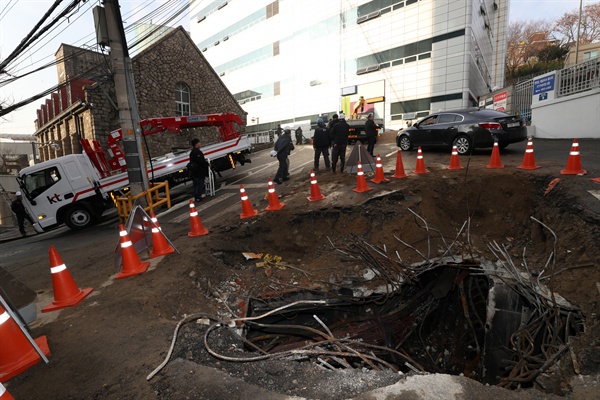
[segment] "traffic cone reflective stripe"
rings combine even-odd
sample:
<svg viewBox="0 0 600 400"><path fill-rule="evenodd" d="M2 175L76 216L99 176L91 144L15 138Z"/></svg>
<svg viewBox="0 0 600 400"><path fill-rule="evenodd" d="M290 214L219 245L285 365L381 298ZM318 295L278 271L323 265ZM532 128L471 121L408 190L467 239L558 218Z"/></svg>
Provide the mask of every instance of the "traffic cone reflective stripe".
<svg viewBox="0 0 600 400"><path fill-rule="evenodd" d="M501 164L499 151L499 147L497 142L495 142L493 147L492 154L490 159L490 163L486 166L486 168L491 169L495 169L504 168L504 164Z"/></svg>
<svg viewBox="0 0 600 400"><path fill-rule="evenodd" d="M242 184L241 186L240 184L240 192L242 204L242 212L240 216L240 219L244 219L254 217L258 215L258 210L254 209L253 208L251 203Z"/></svg>
<svg viewBox="0 0 600 400"><path fill-rule="evenodd" d="M122 267L119 273L115 277L115 279L120 279L144 273L148 269L150 262L144 262L142 263L129 237L127 232L122 224L120 224L120 242L122 262Z"/></svg>
<svg viewBox="0 0 600 400"><path fill-rule="evenodd" d="M531 170L540 168L542 167L535 164L533 145L532 140L533 139L529 138L527 144L525 154L521 165L516 167L520 169Z"/></svg>
<svg viewBox="0 0 600 400"><path fill-rule="evenodd" d="M366 178L363 171L361 163L359 161L357 168L358 169L357 176L357 186L352 190L358 193L367 192L365 191L373 190L373 189L367 186Z"/></svg>
<svg viewBox="0 0 600 400"><path fill-rule="evenodd" d="M40 356L8 312L7 312L0 303L0 337L1 341L0 350L0 382L5 382L21 373L41 360ZM42 336L34 340L37 346L44 355L48 356L50 352L48 345L46 336Z"/></svg>
<svg viewBox="0 0 600 400"><path fill-rule="evenodd" d="M272 181L271 178L268 178L268 193L269 205L264 209L267 211L274 211L279 210L286 205L284 203L280 203L277 195Z"/></svg>
<svg viewBox="0 0 600 400"><path fill-rule="evenodd" d="M448 168L446 169L453 170L458 170L463 169L465 168L460 165L459 155L458 154L457 147L453 146L451 155L450 164Z"/></svg>
<svg viewBox="0 0 600 400"><path fill-rule="evenodd" d="M0 400L14 400L14 399L2 384L0 382Z"/></svg>
<svg viewBox="0 0 600 400"><path fill-rule="evenodd" d="M400 178L405 178L408 176L405 172L404 168L401 154L401 150L398 150L397 153L396 166L395 173L396 174L392 175L392 178L402 179Z"/></svg>
<svg viewBox="0 0 600 400"><path fill-rule="evenodd" d="M166 238L162 230L154 213L152 211L150 216L153 223L152 228L152 250L150 253L150 258L154 258L165 255L175 252L175 249L168 243Z"/></svg>
<svg viewBox="0 0 600 400"><path fill-rule="evenodd" d="M416 168L412 172L416 174L423 174L431 172L425 168L424 160L421 147L419 145L418 150L416 165Z"/></svg>
<svg viewBox="0 0 600 400"><path fill-rule="evenodd" d="M580 157L580 153L579 148L578 139L574 139L569 156L565 170L561 170L561 174L585 175L588 172L582 168Z"/></svg>
<svg viewBox="0 0 600 400"><path fill-rule="evenodd" d="M208 234L208 229L205 228L202 223L198 213L195 207L193 200L190 200L189 204L190 212L190 227L191 231L188 233L188 237L193 237L202 236Z"/></svg>
<svg viewBox="0 0 600 400"><path fill-rule="evenodd" d="M310 174L311 194L307 199L310 201L317 201L322 200L326 198L325 196L321 194L314 171L314 170L311 169Z"/></svg>
<svg viewBox="0 0 600 400"><path fill-rule="evenodd" d="M375 176L371 181L377 184L381 183L382 182L389 182L389 179L385 178L385 177L382 164L380 155L378 153L376 160L376 167Z"/></svg>
<svg viewBox="0 0 600 400"><path fill-rule="evenodd" d="M86 297L94 290L91 288L79 289L54 246L50 246L49 253L51 268L50 267L54 296L54 301L41 310L43 313L60 309L79 304Z"/></svg>

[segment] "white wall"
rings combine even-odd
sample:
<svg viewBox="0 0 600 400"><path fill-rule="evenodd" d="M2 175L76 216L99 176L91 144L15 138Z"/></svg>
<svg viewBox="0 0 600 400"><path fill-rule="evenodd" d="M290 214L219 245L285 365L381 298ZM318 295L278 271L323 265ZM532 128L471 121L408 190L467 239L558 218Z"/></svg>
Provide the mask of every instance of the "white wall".
<svg viewBox="0 0 600 400"><path fill-rule="evenodd" d="M536 104L532 104L532 120L535 131L535 137L552 139L565 138L600 138L600 89L595 89L589 91Z"/></svg>

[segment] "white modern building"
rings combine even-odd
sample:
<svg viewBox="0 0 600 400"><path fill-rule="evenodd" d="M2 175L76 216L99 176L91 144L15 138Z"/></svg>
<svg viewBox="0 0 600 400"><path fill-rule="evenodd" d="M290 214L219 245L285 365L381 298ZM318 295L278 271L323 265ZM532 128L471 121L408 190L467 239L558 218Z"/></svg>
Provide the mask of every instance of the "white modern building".
<svg viewBox="0 0 600 400"><path fill-rule="evenodd" d="M308 120L314 123L320 114L330 114L343 110L349 119L354 112L374 112L377 118L384 118L386 129L400 129L407 121L438 110L478 106L478 97L504 85L509 0L215 0L204 0L192 11L190 25L192 39L248 114L248 132L273 129L277 124L293 126ZM362 110L358 107L361 95L364 100Z"/></svg>

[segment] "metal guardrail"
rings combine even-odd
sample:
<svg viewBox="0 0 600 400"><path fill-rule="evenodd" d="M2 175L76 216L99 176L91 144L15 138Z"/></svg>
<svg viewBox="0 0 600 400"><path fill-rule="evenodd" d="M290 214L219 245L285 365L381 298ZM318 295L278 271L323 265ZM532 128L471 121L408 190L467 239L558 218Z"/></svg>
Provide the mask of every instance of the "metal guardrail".
<svg viewBox="0 0 600 400"><path fill-rule="evenodd" d="M247 135L249 140L251 144L256 144L273 143L274 141L275 136L276 136L274 131L263 131L265 132L248 133Z"/></svg>
<svg viewBox="0 0 600 400"><path fill-rule="evenodd" d="M571 95L600 87L600 58L595 58L558 71L557 72L557 96L559 97Z"/></svg>

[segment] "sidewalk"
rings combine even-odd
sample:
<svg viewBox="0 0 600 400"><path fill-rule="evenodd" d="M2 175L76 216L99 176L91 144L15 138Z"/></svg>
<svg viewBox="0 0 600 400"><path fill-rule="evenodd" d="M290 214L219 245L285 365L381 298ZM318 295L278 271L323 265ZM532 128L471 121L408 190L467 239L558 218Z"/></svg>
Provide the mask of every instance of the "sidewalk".
<svg viewBox="0 0 600 400"><path fill-rule="evenodd" d="M0 243L12 241L17 239L21 239L23 237L19 231L18 226L10 226L8 227L0 226ZM33 236L37 233L30 227L26 227L27 236Z"/></svg>

